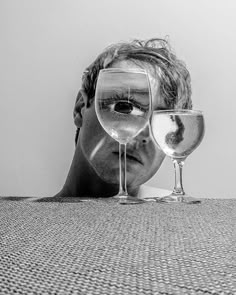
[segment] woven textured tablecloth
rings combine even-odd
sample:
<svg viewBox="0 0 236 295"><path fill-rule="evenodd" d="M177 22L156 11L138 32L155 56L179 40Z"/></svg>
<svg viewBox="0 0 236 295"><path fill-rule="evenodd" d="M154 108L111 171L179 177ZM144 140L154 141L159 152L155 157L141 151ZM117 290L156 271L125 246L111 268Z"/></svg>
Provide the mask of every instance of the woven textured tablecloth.
<svg viewBox="0 0 236 295"><path fill-rule="evenodd" d="M46 294L64 295L71 294L99 294L103 295L122 294L151 294L236 294L235 231L236 199L221 200L213 199L204 199L201 204L163 204L151 202L135 205L119 205L114 199L96 199L79 203L72 199L67 202L39 202L26 199L0 198L0 294L25 294L29 295Z"/></svg>

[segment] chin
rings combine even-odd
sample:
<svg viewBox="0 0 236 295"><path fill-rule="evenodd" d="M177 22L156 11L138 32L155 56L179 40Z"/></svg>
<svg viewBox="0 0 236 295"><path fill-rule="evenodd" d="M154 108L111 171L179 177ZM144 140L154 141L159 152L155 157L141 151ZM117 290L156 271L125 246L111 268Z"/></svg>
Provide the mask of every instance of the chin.
<svg viewBox="0 0 236 295"><path fill-rule="evenodd" d="M110 184L119 185L119 170L117 171L113 171L108 174L105 175L105 174L100 175L100 178L105 182ZM127 187L135 187L139 185L137 180L137 176L132 173L131 174L128 170L126 175L127 179Z"/></svg>
<svg viewBox="0 0 236 295"><path fill-rule="evenodd" d="M106 171L106 173L104 173L104 170L102 173L98 174L99 176L104 182L116 185L119 185L119 169L112 169L114 170Z"/></svg>
<svg viewBox="0 0 236 295"><path fill-rule="evenodd" d="M146 177L147 174L150 174L150 172L145 172L145 170L141 168L139 163L134 165L135 164L131 165L127 162L126 178L127 176L127 187L135 187L139 186L145 182L150 178ZM119 174L120 174L119 170L119 166L117 163L111 167L100 167L97 169L95 169L97 174L104 182L115 185L119 185L119 178L120 178Z"/></svg>

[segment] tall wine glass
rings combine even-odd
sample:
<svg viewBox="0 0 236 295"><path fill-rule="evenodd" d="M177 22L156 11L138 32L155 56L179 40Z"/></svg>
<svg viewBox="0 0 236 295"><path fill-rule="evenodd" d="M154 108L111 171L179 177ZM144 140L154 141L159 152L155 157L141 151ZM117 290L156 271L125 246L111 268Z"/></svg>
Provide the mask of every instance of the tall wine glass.
<svg viewBox="0 0 236 295"><path fill-rule="evenodd" d="M180 110L175 109L171 110L154 111L151 118L151 127L153 136L156 141L165 154L171 158L173 162L175 170L175 185L172 193L159 199L155 199L159 202L164 202L171 203L175 202L194 203L200 203L200 200L194 198L187 195L184 191L182 181L182 169L186 158L196 149L203 139L205 129L203 113L201 111L191 110Z"/></svg>
<svg viewBox="0 0 236 295"><path fill-rule="evenodd" d="M126 144L135 137L139 132L145 128L149 121L151 113L151 94L149 81L147 73L141 69L139 70L115 68L109 68L107 69L100 70L96 86L95 101L95 110L100 123L107 133L114 139L119 142L119 191L117 196L115 196L121 204L140 203L145 201L128 194L126 180ZM122 166L122 158L124 162Z"/></svg>

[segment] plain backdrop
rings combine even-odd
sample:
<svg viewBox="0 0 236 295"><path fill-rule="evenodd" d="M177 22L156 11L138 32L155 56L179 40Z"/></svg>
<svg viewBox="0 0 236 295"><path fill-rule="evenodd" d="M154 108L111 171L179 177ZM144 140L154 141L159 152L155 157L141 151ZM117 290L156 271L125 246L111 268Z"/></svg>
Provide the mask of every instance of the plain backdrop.
<svg viewBox="0 0 236 295"><path fill-rule="evenodd" d="M64 183L73 156L75 128L72 115L75 99L81 84L81 76L83 71L97 56L103 49L112 43L140 38L145 39L153 37L167 37L179 58L184 60L191 74L193 94L194 108L204 110L206 125L206 133L201 145L189 156L184 167L183 180L185 191L195 196L211 198L235 198L235 160L234 153L236 142L235 128L236 124L235 112L236 108L236 0L145 0L122 0L118 1L106 0L93 1L81 0L0 0L0 155L0 195L50 196L58 192ZM158 173L148 182L153 186L169 189L173 189L174 173L171 160L167 157Z"/></svg>

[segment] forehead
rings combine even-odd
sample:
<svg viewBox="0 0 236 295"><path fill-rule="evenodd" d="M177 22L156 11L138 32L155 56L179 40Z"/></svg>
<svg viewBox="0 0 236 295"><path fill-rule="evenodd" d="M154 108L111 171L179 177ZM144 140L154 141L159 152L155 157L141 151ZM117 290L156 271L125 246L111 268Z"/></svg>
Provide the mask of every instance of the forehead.
<svg viewBox="0 0 236 295"><path fill-rule="evenodd" d="M136 70L141 70L139 69L145 70L148 74L151 89L152 97L153 109L163 109L167 108L163 98L160 95L160 84L159 79L157 74L152 66L146 63L142 63L138 64L132 61L128 60L123 60L121 61L117 61L113 63L112 64L111 68L131 69Z"/></svg>

